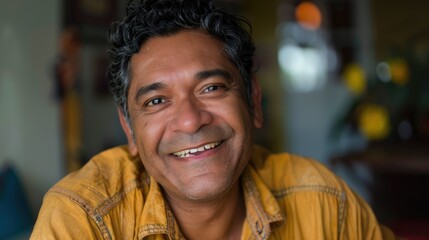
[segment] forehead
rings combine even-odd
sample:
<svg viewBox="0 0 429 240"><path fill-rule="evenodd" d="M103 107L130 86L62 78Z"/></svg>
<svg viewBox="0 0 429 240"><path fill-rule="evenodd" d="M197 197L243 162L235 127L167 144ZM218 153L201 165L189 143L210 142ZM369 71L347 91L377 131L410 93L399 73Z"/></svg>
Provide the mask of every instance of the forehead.
<svg viewBox="0 0 429 240"><path fill-rule="evenodd" d="M140 76L149 76L163 74L170 74L183 72L187 70L191 71L197 68L222 68L231 71L236 71L235 66L229 61L224 52L222 42L215 38L201 31L182 31L173 35L164 37L157 37L151 38L142 45L138 53L133 56L131 60L131 72L132 78Z"/></svg>

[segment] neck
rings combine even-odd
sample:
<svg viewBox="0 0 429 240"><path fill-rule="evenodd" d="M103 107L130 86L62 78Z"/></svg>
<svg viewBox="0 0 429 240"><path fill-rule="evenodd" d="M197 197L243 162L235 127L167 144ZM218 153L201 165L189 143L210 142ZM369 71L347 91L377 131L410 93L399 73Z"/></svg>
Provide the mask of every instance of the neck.
<svg viewBox="0 0 429 240"><path fill-rule="evenodd" d="M213 239L240 239L242 227L245 217L245 205L240 183L238 180L228 193L224 196L218 199L214 199L209 201L188 201L178 200L173 198L167 194L167 199L183 234L190 240L197 239L201 239L201 236L208 240Z"/></svg>

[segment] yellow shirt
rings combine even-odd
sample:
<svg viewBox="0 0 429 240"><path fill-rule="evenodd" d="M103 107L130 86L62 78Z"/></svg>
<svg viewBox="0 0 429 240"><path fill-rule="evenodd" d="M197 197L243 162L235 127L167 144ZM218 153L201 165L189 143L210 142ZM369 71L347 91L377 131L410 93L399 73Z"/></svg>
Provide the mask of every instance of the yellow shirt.
<svg viewBox="0 0 429 240"><path fill-rule="evenodd" d="M394 239L393 234L387 229L379 225L368 204L350 190L346 184L323 166L315 161L288 154L271 154L263 148L255 146L252 158L241 178L246 207L246 218L242 231L241 239ZM126 147L122 146L105 151L94 157L80 170L70 174L50 189L45 198L30 239L184 239L158 184L152 177L148 175L139 159L131 157Z"/></svg>

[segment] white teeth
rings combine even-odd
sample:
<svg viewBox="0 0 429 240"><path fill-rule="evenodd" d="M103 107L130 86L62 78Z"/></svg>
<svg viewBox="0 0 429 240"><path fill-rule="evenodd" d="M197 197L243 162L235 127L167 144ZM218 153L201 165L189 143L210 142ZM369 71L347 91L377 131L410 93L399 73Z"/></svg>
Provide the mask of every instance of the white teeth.
<svg viewBox="0 0 429 240"><path fill-rule="evenodd" d="M173 153L174 156L181 158L183 158L191 156L190 154L193 154L198 152L202 152L206 150L212 149L218 146L221 142L222 141L217 141L219 142L210 143L197 148L188 149L181 151Z"/></svg>

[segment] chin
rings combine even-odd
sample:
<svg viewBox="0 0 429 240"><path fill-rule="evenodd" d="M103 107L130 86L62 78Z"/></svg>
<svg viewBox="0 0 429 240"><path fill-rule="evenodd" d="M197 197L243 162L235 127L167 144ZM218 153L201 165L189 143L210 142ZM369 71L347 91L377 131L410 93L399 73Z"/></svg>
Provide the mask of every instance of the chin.
<svg viewBox="0 0 429 240"><path fill-rule="evenodd" d="M238 179L232 179L232 177L221 177L216 179L212 179L208 181L202 180L194 180L193 179L194 183L187 186L184 192L186 197L191 200L198 201L207 201L220 198L223 196L227 195L230 190L237 180Z"/></svg>

